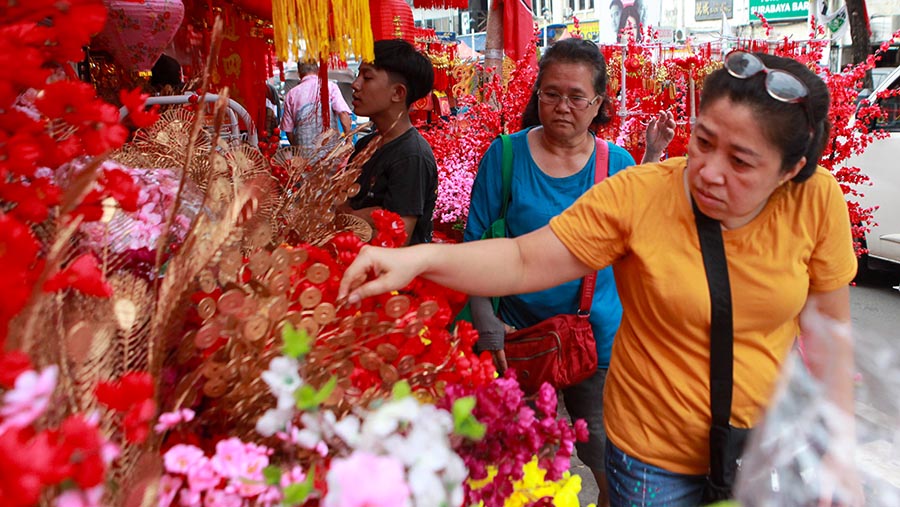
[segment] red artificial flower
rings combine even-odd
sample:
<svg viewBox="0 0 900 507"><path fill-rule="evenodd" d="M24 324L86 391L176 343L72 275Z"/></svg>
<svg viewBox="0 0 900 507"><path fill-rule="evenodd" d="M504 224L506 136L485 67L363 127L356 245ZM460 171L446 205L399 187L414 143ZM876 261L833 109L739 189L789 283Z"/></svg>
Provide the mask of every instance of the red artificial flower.
<svg viewBox="0 0 900 507"><path fill-rule="evenodd" d="M144 399L143 401L132 406L125 415L123 422L125 439L132 444L139 444L144 442L149 435L151 423L153 422L156 414L156 403L151 399Z"/></svg>
<svg viewBox="0 0 900 507"><path fill-rule="evenodd" d="M25 222L38 223L42 222L48 217L49 207L59 204L61 191L48 178L38 178L27 183L23 181L14 181L4 184L0 182L0 199L18 204L9 212Z"/></svg>
<svg viewBox="0 0 900 507"><path fill-rule="evenodd" d="M123 424L124 435L128 442L136 444L144 442L149 434L151 424L156 414L156 404L153 399L154 389L153 377L147 372L129 372L116 382L99 382L95 390L95 395L100 402L116 412L124 413Z"/></svg>
<svg viewBox="0 0 900 507"><path fill-rule="evenodd" d="M134 178L122 169L113 168L111 169L104 169L100 182L104 186L106 193L115 199L124 211L133 212L138 210L138 203L140 187L135 181Z"/></svg>
<svg viewBox="0 0 900 507"><path fill-rule="evenodd" d="M144 372L129 372L115 382L99 382L95 390L98 401L117 412L124 412L148 399L152 399L154 392L153 376L148 373Z"/></svg>
<svg viewBox="0 0 900 507"><path fill-rule="evenodd" d="M101 484L104 479L106 468L103 460L102 449L104 442L97 426L87 421L80 416L71 416L62 423L57 433L59 447L58 451L57 460L65 464L60 471L72 479L81 489L85 490Z"/></svg>
<svg viewBox="0 0 900 507"><path fill-rule="evenodd" d="M19 110L10 110L0 115L0 167L0 171L9 171L15 174L27 177L32 177L44 147L45 127L42 122L37 121Z"/></svg>
<svg viewBox="0 0 900 507"><path fill-rule="evenodd" d="M131 121L136 127L141 128L148 127L155 123L159 118L158 110L160 106L156 105L149 109L145 109L145 103L147 98L149 98L149 94L142 93L140 88L136 88L130 91L120 90L120 100L123 106L127 108Z"/></svg>
<svg viewBox="0 0 900 507"><path fill-rule="evenodd" d="M8 352L0 351L0 387L11 389L15 386L15 381L20 374L33 368L28 355L21 351L16 350Z"/></svg>
<svg viewBox="0 0 900 507"><path fill-rule="evenodd" d="M12 507L29 507L37 505L43 488L58 483L53 472L58 469L55 450L48 437L48 432L35 436L32 428L10 428L0 435L0 501L0 505Z"/></svg>
<svg viewBox="0 0 900 507"><path fill-rule="evenodd" d="M112 288L104 279L103 273L95 256L91 253L85 253L77 258L65 268L46 281L43 287L44 292L54 292L70 288L74 289L84 294L99 297L108 297L112 295Z"/></svg>

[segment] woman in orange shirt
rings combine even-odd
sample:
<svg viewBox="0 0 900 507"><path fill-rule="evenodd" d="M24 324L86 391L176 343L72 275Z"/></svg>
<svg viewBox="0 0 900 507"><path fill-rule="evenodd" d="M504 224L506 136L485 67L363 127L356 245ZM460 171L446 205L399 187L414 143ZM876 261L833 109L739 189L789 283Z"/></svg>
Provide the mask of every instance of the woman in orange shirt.
<svg viewBox="0 0 900 507"><path fill-rule="evenodd" d="M733 319L733 390L730 424L740 429L754 426L768 403L780 367L802 327L810 350L827 351L842 359L847 374L812 365L812 372L829 390L836 405L852 415L852 345L845 332L850 320L848 285L856 270L847 209L839 186L831 173L816 165L829 135L829 96L826 84L804 65L786 58L735 51L704 83L699 115L688 146L688 157L639 166L620 173L595 186L547 226L524 236L451 245L432 245L392 250L365 247L343 278L339 295L353 301L403 287L419 275L460 291L484 296L531 292L572 280L612 264L624 311L621 327L616 335L604 397L608 441L606 467L612 507L637 505L700 506L710 466L710 298L695 216L719 222L731 288ZM832 475L845 505L859 504L861 496L853 474L842 470ZM811 307L838 323L826 333L812 333L800 313Z"/></svg>

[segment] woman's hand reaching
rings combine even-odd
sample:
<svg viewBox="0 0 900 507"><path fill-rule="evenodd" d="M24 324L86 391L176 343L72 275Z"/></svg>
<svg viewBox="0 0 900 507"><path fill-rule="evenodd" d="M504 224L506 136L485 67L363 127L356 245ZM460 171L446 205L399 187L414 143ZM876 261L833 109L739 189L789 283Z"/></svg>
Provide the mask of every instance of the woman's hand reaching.
<svg viewBox="0 0 900 507"><path fill-rule="evenodd" d="M339 287L338 300L346 299L348 304L356 304L365 298L401 289L409 284L424 268L419 261L422 257L419 248L385 248L365 246L351 265L345 271ZM375 275L374 279L367 281L370 274Z"/></svg>
<svg viewBox="0 0 900 507"><path fill-rule="evenodd" d="M674 137L676 125L673 113L669 111L660 111L658 115L652 118L649 122L645 133L646 143L646 148L642 163L657 162L659 161L665 149Z"/></svg>

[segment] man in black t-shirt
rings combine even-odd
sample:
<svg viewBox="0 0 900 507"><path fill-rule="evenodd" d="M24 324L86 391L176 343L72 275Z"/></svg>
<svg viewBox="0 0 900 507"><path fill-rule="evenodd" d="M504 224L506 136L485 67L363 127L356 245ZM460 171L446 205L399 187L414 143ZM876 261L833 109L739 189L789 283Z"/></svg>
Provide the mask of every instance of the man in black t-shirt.
<svg viewBox="0 0 900 507"><path fill-rule="evenodd" d="M371 224L371 213L380 208L400 214L411 244L430 242L433 230L432 219L437 193L437 168L433 153L427 142L412 125L408 114L411 104L429 94L433 86L434 74L431 62L405 40L382 40L374 43L375 60L360 65L358 78L352 83L354 112L359 116L367 116L376 125L376 132L358 141L351 159L373 140L375 135L382 135L383 143L365 164L357 182L360 186L360 192L348 201L351 213L365 219Z"/></svg>

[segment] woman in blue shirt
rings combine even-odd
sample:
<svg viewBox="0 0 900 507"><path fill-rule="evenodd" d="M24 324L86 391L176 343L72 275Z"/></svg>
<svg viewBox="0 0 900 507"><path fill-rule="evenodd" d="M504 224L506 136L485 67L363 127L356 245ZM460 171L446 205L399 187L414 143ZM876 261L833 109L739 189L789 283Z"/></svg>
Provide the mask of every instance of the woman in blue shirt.
<svg viewBox="0 0 900 507"><path fill-rule="evenodd" d="M510 136L513 155L510 200L506 216L509 238L523 235L547 225L551 218L561 213L595 183L596 138L590 128L608 122L606 103L607 74L604 58L594 43L579 39L565 39L550 47L541 59L533 94L524 114L523 125L538 124ZM588 443L576 443L579 458L592 470L599 488L598 506L608 505L603 456L605 441L602 412L602 394L613 338L620 323L622 312L611 268L599 271L590 317L598 352L599 368L596 375L561 392L571 418L587 420L590 436ZM471 302L474 323L480 334L478 349L491 351L498 370L502 374L507 367L503 346L504 334L511 329L528 327L555 315L575 312L578 307L581 280L576 280L543 291L504 297L500 301L499 316L494 314L490 299L473 297ZM477 240L500 214L502 206L502 145L496 140L482 158L472 192L465 241ZM647 132L647 150L643 161L658 161L663 150L674 135L674 119L671 113L664 113L650 122ZM609 143L608 176L634 164L632 156L624 149Z"/></svg>

